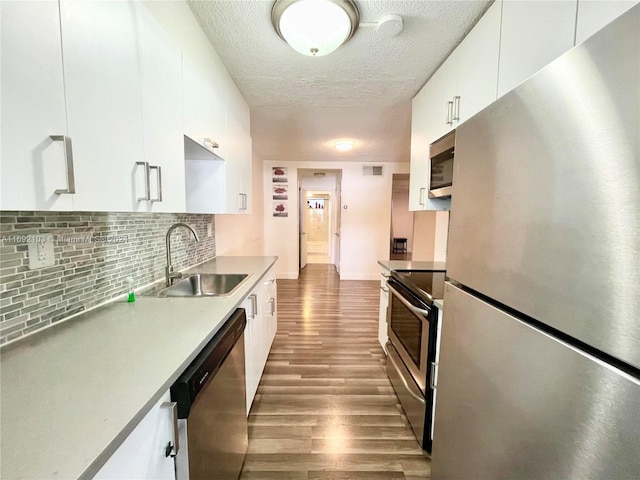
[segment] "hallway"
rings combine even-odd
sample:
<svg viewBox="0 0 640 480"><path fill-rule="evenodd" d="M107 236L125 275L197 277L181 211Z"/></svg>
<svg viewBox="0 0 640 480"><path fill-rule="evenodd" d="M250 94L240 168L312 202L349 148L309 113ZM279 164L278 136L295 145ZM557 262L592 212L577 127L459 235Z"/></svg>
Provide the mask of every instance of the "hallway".
<svg viewBox="0 0 640 480"><path fill-rule="evenodd" d="M242 476L243 480L270 479L323 480L342 479L393 480L430 478L430 460L419 447L401 410L384 368L384 354L377 340L379 281L340 281L333 265L310 265L301 271L299 280L278 280L278 329L249 418L249 445Z"/></svg>

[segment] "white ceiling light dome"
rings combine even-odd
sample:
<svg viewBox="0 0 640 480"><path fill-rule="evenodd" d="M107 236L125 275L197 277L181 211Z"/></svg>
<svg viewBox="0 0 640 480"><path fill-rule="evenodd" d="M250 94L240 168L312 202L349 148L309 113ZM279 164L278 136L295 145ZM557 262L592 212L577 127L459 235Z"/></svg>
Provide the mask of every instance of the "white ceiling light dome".
<svg viewBox="0 0 640 480"><path fill-rule="evenodd" d="M354 35L359 23L359 12L353 0L277 0L274 4L272 10L272 22L279 36L298 52L308 56L323 56L332 52Z"/></svg>

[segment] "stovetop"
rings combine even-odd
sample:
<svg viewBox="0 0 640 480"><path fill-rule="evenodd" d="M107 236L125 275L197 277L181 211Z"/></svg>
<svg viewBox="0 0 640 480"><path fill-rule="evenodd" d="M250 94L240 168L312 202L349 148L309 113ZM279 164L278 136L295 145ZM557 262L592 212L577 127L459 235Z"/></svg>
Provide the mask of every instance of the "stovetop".
<svg viewBox="0 0 640 480"><path fill-rule="evenodd" d="M391 271L391 276L416 295L421 298L429 304L435 299L442 299L444 292L445 271L440 271L436 272L432 271L423 271L413 270L407 271L399 270Z"/></svg>

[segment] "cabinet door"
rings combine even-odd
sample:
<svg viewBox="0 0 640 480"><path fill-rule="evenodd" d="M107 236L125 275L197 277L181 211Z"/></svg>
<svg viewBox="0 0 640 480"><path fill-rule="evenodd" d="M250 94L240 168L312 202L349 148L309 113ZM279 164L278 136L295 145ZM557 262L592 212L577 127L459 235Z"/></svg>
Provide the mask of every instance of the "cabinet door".
<svg viewBox="0 0 640 480"><path fill-rule="evenodd" d="M500 28L502 8L502 2L497 0L488 10L458 47L458 86L456 94L459 98L455 105L458 124L463 122L497 99L498 69L500 41Z"/></svg>
<svg viewBox="0 0 640 480"><path fill-rule="evenodd" d="M389 299L388 286L385 284L390 272L384 269L381 272L380 290L379 309L379 318L378 339L383 349L386 353L386 344L388 340L387 321L387 310Z"/></svg>
<svg viewBox="0 0 640 480"><path fill-rule="evenodd" d="M226 108L224 103L215 92L213 82L186 59L183 62L183 86L184 108L184 133L194 139L200 142L207 139L217 143L216 152L221 158L225 158L226 148Z"/></svg>
<svg viewBox="0 0 640 480"><path fill-rule="evenodd" d="M578 4L575 45L585 40L606 25L638 3L638 0L578 0Z"/></svg>
<svg viewBox="0 0 640 480"><path fill-rule="evenodd" d="M165 455L165 450L169 443L174 444L174 428L173 409L162 404L172 401L168 390L136 427L96 475L93 479L100 480L127 480L131 479L150 480L175 480L174 458ZM182 448L187 448L183 444Z"/></svg>
<svg viewBox="0 0 640 480"><path fill-rule="evenodd" d="M141 3L135 3L136 14L138 22L138 33L142 90L142 104L144 155L146 161L153 166L149 176L151 201L138 202L136 209L142 211L173 212L185 212L185 181L184 148L182 117L182 59L181 50L169 37ZM136 191L144 191L144 170L136 176Z"/></svg>
<svg viewBox="0 0 640 480"><path fill-rule="evenodd" d="M242 192L245 195L244 200L243 213L250 214L252 213L252 200L253 178L252 140L251 136L248 132L244 132L243 151L243 160L242 165L243 173L242 177L243 181Z"/></svg>
<svg viewBox="0 0 640 480"><path fill-rule="evenodd" d="M577 0L538 1L503 0L503 4L498 85L498 98L513 89L539 70L570 49L574 44L575 25Z"/></svg>
<svg viewBox="0 0 640 480"><path fill-rule="evenodd" d="M255 377L255 363L257 362L256 353L256 342L260 343L260 339L259 332L256 332L257 312L257 306L253 293L243 301L242 306L245 310L247 318L247 322L244 334L245 352L245 366L246 388L246 410L248 416L256 392L259 379Z"/></svg>
<svg viewBox="0 0 640 480"><path fill-rule="evenodd" d="M141 81L137 34L133 2L82 1L62 0L60 4L61 14L67 111L69 134L73 139L77 193L75 199L75 210L100 211L132 211L137 208L139 192L134 191L136 163L144 160L141 97Z"/></svg>
<svg viewBox="0 0 640 480"><path fill-rule="evenodd" d="M65 153L62 142L51 140L50 135L67 135L59 9L57 2L41 1L1 1L0 6L1 28L1 128L2 132L1 153L1 198L0 208L4 210L73 210L73 194L56 194L55 190L67 188Z"/></svg>
<svg viewBox="0 0 640 480"><path fill-rule="evenodd" d="M426 133L427 143L429 144L448 133L454 128L453 117L453 99L457 94L458 68L458 63L459 51L455 50L432 77L424 88L426 97L425 100L427 106L426 119Z"/></svg>
<svg viewBox="0 0 640 480"><path fill-rule="evenodd" d="M227 120L227 133L226 137L227 145L225 158L226 168L226 213L243 213L244 203L244 175L246 175L245 154L245 149L244 145L245 137L243 128L240 124L231 114Z"/></svg>
<svg viewBox="0 0 640 480"><path fill-rule="evenodd" d="M427 118L429 106L426 101L427 99L427 85L413 98L412 105L411 145L410 181L409 200L409 211L416 211L425 209L425 202L429 187L429 144L427 136Z"/></svg>

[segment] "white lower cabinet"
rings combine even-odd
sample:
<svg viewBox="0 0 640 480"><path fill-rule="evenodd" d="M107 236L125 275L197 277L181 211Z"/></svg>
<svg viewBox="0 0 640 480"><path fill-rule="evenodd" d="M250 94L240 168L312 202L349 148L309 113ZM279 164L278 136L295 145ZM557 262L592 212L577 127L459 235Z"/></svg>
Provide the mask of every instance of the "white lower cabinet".
<svg viewBox="0 0 640 480"><path fill-rule="evenodd" d="M386 353L386 344L388 340L387 317L387 313L389 301L389 293L386 281L389 276L389 271L383 268L381 272L380 289L379 314L379 318L378 339L383 349Z"/></svg>
<svg viewBox="0 0 640 480"><path fill-rule="evenodd" d="M95 476L94 480L175 480L174 457L166 455L168 446L174 445L174 423L173 410L170 405L170 393L168 390L125 440Z"/></svg>
<svg viewBox="0 0 640 480"><path fill-rule="evenodd" d="M248 415L259 385L261 378L277 328L277 285L275 277L275 269L272 268L244 301L242 305L246 312L247 324L245 331L245 362L247 414Z"/></svg>

